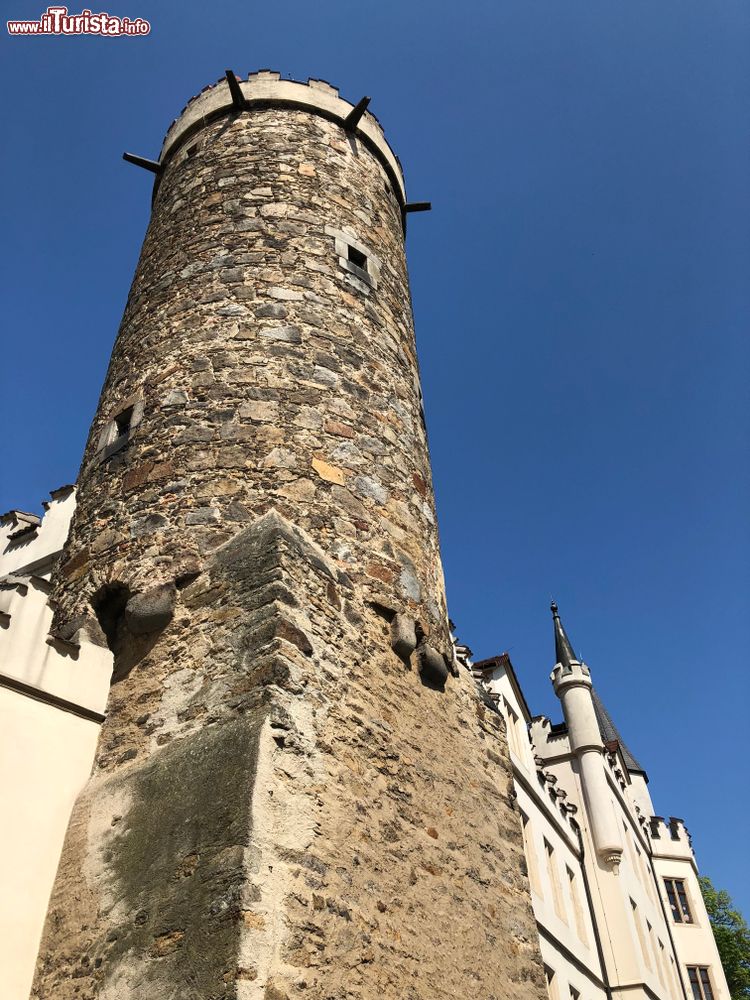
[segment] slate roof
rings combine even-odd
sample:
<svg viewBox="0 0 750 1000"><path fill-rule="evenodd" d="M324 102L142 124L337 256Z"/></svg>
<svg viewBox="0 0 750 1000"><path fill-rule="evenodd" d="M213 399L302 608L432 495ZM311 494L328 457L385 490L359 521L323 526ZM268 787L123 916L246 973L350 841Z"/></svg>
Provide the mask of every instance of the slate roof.
<svg viewBox="0 0 750 1000"><path fill-rule="evenodd" d="M625 764L628 770L646 775L645 770L634 756L620 734L614 722L595 689L592 689L592 698L596 716L603 743L617 741Z"/></svg>

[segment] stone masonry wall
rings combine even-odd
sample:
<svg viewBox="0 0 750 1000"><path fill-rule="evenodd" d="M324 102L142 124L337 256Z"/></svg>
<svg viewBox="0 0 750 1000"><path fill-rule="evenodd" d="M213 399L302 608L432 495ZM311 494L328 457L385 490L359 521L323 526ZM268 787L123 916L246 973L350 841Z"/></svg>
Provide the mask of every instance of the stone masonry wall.
<svg viewBox="0 0 750 1000"><path fill-rule="evenodd" d="M337 123L307 111L268 107L211 121L172 155L159 182L152 218L82 466L76 517L55 597L57 632L75 641L81 627L115 652L114 681L92 778L74 810L50 906L33 993L36 1000L267 1000L368 998L541 998L545 992L501 717L480 698L468 671L445 677L450 651L427 449L422 416L398 198L377 158ZM339 262L342 238L370 254L369 279ZM112 441L113 419L131 406L131 431Z"/></svg>
<svg viewBox="0 0 750 1000"><path fill-rule="evenodd" d="M382 166L363 148L352 144L339 125L305 112L271 109L215 122L196 136L194 156L179 150L161 179L152 217L80 473L79 501L60 600L68 619L87 606L93 592L106 580L124 578L134 590L198 569L206 555L255 515L273 507L303 526L374 595L382 592L412 611L444 643L445 604L427 448L422 417L400 207ZM138 396L143 399L143 416L126 450L101 463L96 453L102 427L122 406ZM376 290L340 267L333 237L326 230L347 231L382 262Z"/></svg>

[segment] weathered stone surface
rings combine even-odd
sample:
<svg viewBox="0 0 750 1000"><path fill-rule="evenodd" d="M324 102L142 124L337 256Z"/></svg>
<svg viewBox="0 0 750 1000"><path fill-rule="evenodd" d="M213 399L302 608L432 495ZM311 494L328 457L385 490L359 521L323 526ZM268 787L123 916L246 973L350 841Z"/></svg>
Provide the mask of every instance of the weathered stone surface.
<svg viewBox="0 0 750 1000"><path fill-rule="evenodd" d="M272 298L288 301L302 301L304 297L301 292L294 290L276 287L271 287L268 289L268 293Z"/></svg>
<svg viewBox="0 0 750 1000"><path fill-rule="evenodd" d="M132 522L130 530L132 537L139 538L160 531L168 527L169 522L166 516L157 513L147 514L147 515Z"/></svg>
<svg viewBox="0 0 750 1000"><path fill-rule="evenodd" d="M188 394L184 390L176 389L168 393L162 400L162 406L184 406L189 400Z"/></svg>
<svg viewBox="0 0 750 1000"><path fill-rule="evenodd" d="M323 480L339 485L343 485L345 481L345 473L340 469L327 463L322 460L314 457L311 461L312 467Z"/></svg>
<svg viewBox="0 0 750 1000"><path fill-rule="evenodd" d="M415 572L413 565L409 563L403 567L399 578L402 592L405 596L413 601L418 603L422 597L420 584Z"/></svg>
<svg viewBox="0 0 750 1000"><path fill-rule="evenodd" d="M360 494L373 500L377 503L382 505L386 503L388 499L388 492L379 481L371 477L360 475L355 478L353 483L354 487Z"/></svg>
<svg viewBox="0 0 750 1000"><path fill-rule="evenodd" d="M298 328L291 326L277 327L264 329L260 330L260 336L269 339L294 344L299 344L302 339L301 333Z"/></svg>
<svg viewBox="0 0 750 1000"><path fill-rule="evenodd" d="M416 647L417 641L414 621L403 614L395 614L391 622L391 644L394 652L403 659L407 661Z"/></svg>
<svg viewBox="0 0 750 1000"><path fill-rule="evenodd" d="M285 307L279 304L269 303L259 305L255 307L255 315L260 318L264 318L269 317L279 319L284 319L287 315L287 311Z"/></svg>
<svg viewBox="0 0 750 1000"><path fill-rule="evenodd" d="M131 597L125 608L125 618L130 631L137 635L147 634L164 628L171 621L174 611L176 595L176 589L173 584L162 584L143 593Z"/></svg>
<svg viewBox="0 0 750 1000"><path fill-rule="evenodd" d="M220 519L220 514L217 508L211 507L204 507L189 511L185 517L185 525L191 525L210 524L217 523Z"/></svg>
<svg viewBox="0 0 750 1000"><path fill-rule="evenodd" d="M419 648L420 668L421 676L427 682L438 687L442 688L448 677L448 668L446 664L444 656L428 644L424 644Z"/></svg>
<svg viewBox="0 0 750 1000"><path fill-rule="evenodd" d="M340 422L330 420L325 423L325 429L328 433L349 438L355 438L355 433L352 428Z"/></svg>
<svg viewBox="0 0 750 1000"><path fill-rule="evenodd" d="M278 420L279 416L279 404L273 401L251 400L241 406L239 410L239 414L241 418L250 420L254 422L272 422Z"/></svg>
<svg viewBox="0 0 750 1000"><path fill-rule="evenodd" d="M507 748L502 724L480 701L467 671L441 688L393 652L391 625L374 603L417 620L443 670L450 645L425 434L421 416L401 212L392 182L370 146L345 133L338 122L297 108L262 105L238 115L201 119L197 155L165 157L147 233L81 469L76 514L62 573L54 588L58 624L92 620L92 599L104 584L138 595L179 580L179 599L165 628L139 636L117 632L115 678L91 781L75 808L53 895L34 988L34 1000L193 1000L306 1000L465 997L542 1000L544 987L517 819L510 802ZM110 412L139 392L143 400L143 418L126 449L107 463L97 460L96 444ZM343 271L328 227L351 237L384 263L375 289ZM93 548L105 530L117 544Z"/></svg>

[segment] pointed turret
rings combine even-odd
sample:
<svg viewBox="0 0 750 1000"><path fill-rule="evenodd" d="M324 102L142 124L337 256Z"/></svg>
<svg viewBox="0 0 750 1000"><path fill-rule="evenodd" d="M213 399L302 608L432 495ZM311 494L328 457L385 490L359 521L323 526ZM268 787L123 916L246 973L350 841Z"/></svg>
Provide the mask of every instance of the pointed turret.
<svg viewBox="0 0 750 1000"><path fill-rule="evenodd" d="M562 704L570 747L577 760L587 817L594 845L600 858L614 867L618 867L623 851L622 836L611 808L610 793L603 755L604 751L601 729L594 702L592 683L588 667L577 658L560 619L557 606L553 601L551 607L554 625L556 663L551 676L555 692Z"/></svg>
<svg viewBox="0 0 750 1000"><path fill-rule="evenodd" d="M553 601L550 606L553 616L553 620L555 639L555 646L556 662L560 663L566 672L569 672L573 661L579 662L563 626L560 618L557 604Z"/></svg>
<svg viewBox="0 0 750 1000"><path fill-rule="evenodd" d="M616 742L619 746L625 765L629 771L645 775L645 771L628 747L603 703L595 688L592 686L591 695L598 728L602 739L602 743L606 745ZM550 606L552 612L555 638L555 652L556 662L562 665L563 673L570 673L572 662L581 663L574 650L561 621L557 604L553 601Z"/></svg>

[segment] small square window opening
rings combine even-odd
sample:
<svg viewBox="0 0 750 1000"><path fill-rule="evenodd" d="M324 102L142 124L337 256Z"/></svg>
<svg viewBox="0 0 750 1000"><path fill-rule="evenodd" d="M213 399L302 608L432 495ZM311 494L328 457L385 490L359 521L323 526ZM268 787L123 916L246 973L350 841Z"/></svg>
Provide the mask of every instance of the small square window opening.
<svg viewBox="0 0 750 1000"><path fill-rule="evenodd" d="M348 259L350 263L364 271L367 272L368 268L368 261L366 255L351 245L348 248Z"/></svg>
<svg viewBox="0 0 750 1000"><path fill-rule="evenodd" d="M111 416L102 429L97 448L97 456L100 461L104 461L123 449L128 445L135 429L141 421L143 413L143 402L141 398L137 398Z"/></svg>

